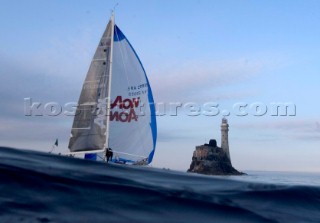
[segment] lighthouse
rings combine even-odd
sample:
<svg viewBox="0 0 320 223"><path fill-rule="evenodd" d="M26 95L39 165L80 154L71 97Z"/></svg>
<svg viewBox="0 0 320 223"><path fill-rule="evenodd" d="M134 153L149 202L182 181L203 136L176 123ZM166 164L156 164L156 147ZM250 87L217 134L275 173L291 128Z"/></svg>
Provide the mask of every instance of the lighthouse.
<svg viewBox="0 0 320 223"><path fill-rule="evenodd" d="M200 146L196 146L196 148L193 154L191 163L188 172L212 175L242 175L245 173L240 172L233 167L231 163L229 148L228 134L229 130L228 120L225 118L223 118L221 124L221 147L217 147L217 142L215 139L211 139L208 144L206 143Z"/></svg>
<svg viewBox="0 0 320 223"><path fill-rule="evenodd" d="M230 152L229 153L228 133L229 127L227 119L223 117L221 125L221 147L218 147L215 139L211 139L208 144L206 143L202 145L196 146L188 172L192 172L201 174L216 175L242 175L245 173L240 172L233 167L231 163Z"/></svg>
<svg viewBox="0 0 320 223"><path fill-rule="evenodd" d="M228 135L229 127L227 119L225 117L222 119L221 128L221 148L224 150L228 157L231 163L230 153L229 150Z"/></svg>

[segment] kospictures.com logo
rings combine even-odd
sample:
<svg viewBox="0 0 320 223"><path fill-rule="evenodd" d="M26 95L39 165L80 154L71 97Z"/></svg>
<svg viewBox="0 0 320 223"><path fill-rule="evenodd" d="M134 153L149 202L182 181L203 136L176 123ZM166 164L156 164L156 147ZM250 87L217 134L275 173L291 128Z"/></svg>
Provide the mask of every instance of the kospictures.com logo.
<svg viewBox="0 0 320 223"><path fill-rule="evenodd" d="M182 115L191 116L202 116L200 115L209 116L250 116L296 116L296 105L291 102L270 102L272 103L254 102L250 103L244 102L238 102L231 105L230 108L221 108L220 104L215 102L198 103L194 102L188 102L184 103L180 102L160 102L152 104L155 108L155 116L178 116ZM70 116L75 116L80 114L84 110L80 108L86 107L86 113L89 107L91 115L115 116L116 113L119 119L124 120L125 117L131 117L134 110L134 116L133 120L136 120L136 116L142 116L146 115L146 108L151 105L143 103L137 98L120 100L118 96L117 99L110 103L109 114L107 114L108 98L101 99L96 103L86 104L80 105L74 102L67 102L62 105L57 102L33 102L32 98L24 98L24 116L57 116L61 115Z"/></svg>

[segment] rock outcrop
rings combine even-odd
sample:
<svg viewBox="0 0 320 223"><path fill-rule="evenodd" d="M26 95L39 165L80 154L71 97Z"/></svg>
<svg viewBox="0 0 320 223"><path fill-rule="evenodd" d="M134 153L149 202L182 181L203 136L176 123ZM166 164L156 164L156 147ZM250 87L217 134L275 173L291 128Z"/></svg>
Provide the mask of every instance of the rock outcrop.
<svg viewBox="0 0 320 223"><path fill-rule="evenodd" d="M213 175L242 175L245 173L240 172L233 168L230 160L228 156L225 151L221 148L217 146L216 140L210 140L210 144L205 144L200 146L196 146L196 150L194 151L191 164L188 172L193 172L202 174Z"/></svg>

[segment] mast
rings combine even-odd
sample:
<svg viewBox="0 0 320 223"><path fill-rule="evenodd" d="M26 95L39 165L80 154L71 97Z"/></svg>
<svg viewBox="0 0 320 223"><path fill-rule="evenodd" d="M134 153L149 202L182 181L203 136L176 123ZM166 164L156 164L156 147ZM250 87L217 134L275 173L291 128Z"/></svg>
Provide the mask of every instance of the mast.
<svg viewBox="0 0 320 223"><path fill-rule="evenodd" d="M108 98L106 112L106 119L107 117L106 124L106 128L107 126L106 133L106 137L105 148L104 152L106 152L106 148L109 148L109 144L110 128L110 118L111 100L111 94L112 70L113 52L114 34L114 28L115 24L114 17L114 11L112 11L111 20L110 18L111 24L111 44L110 53L109 66L108 85ZM104 155L104 159L105 161L105 157Z"/></svg>

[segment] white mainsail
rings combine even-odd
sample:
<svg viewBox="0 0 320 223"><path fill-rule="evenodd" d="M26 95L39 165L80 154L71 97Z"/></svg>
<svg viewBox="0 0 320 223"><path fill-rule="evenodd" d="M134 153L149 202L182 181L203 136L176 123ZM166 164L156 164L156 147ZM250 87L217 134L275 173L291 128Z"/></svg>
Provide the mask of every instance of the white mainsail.
<svg viewBox="0 0 320 223"><path fill-rule="evenodd" d="M114 24L114 20L112 16L102 37L92 61L83 86L74 120L69 143L69 148L71 152L92 153L102 151L107 147L113 148L114 154L114 158L121 161L134 163L139 161L144 160L148 163L152 162L156 144L157 131L154 102L149 82L142 64L133 48L127 39L118 27Z"/></svg>

